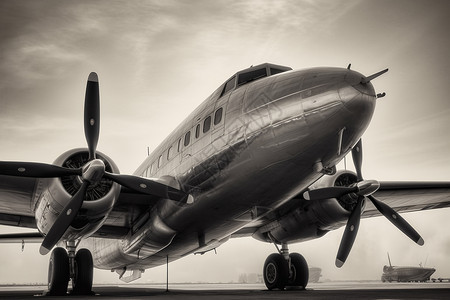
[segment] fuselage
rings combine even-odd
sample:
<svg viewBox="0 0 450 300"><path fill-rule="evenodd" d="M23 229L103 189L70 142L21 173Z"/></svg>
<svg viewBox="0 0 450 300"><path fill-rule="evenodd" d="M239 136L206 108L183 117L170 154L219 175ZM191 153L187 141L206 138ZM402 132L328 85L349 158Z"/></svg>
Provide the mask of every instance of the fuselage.
<svg viewBox="0 0 450 300"><path fill-rule="evenodd" d="M136 171L135 175L169 181L193 195L195 200L193 204L181 205L168 201L159 201L151 210L141 229L122 240L90 238L83 242L93 253L95 267L107 269L145 269L166 263L167 256L171 261L191 253L210 250L228 240L231 235L251 222L258 222L259 217L279 207L308 187L336 165L353 147L367 128L374 112L376 96L371 82L362 83L361 79L365 77L359 73L345 68L317 68L293 71L283 67L272 76L273 65L265 64L238 72L228 80L209 97L161 143ZM151 230L157 227L161 232L155 237ZM266 70L266 76L259 76L259 68Z"/></svg>

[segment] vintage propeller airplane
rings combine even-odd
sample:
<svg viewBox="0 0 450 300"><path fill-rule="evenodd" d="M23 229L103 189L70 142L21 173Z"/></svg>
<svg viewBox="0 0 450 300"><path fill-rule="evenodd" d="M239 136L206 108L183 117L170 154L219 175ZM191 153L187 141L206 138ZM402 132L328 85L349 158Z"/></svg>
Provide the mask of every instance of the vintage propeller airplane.
<svg viewBox="0 0 450 300"><path fill-rule="evenodd" d="M365 76L348 68L317 68L298 70L266 63L239 71L227 80L166 138L132 175L122 175L111 158L96 150L100 127L99 83L96 72L88 76L83 124L88 148L70 150L57 158L54 164L0 161L0 224L38 229L36 233L2 235L0 241L13 242L28 240L41 242L40 254L46 254L52 250L49 266L49 294L65 295L71 279L73 294L90 294L92 289L93 267L115 271L126 282L139 278L145 269L157 266L193 253L204 253L214 249L233 237L251 236L259 240L275 244L279 252L269 255L264 264L263 275L267 289L283 289L288 286L306 287L308 280L308 266L302 255L288 252L288 244L319 238L331 230L346 226L336 258L336 266L341 267L347 259L356 236L361 218L383 215L415 242L422 246L425 240L395 211L410 211L450 206L450 182L382 182L364 179L362 175L362 135L370 123L377 99L385 95L375 93L371 82L388 70ZM336 170L336 165L351 151L356 171ZM127 270L133 274L124 277Z"/></svg>

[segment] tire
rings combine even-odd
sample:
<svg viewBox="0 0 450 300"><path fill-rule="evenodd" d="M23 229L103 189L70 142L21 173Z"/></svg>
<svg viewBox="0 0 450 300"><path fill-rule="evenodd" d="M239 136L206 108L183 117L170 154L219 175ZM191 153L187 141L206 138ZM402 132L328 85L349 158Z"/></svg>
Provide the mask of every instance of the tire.
<svg viewBox="0 0 450 300"><path fill-rule="evenodd" d="M73 289L72 294L81 295L88 295L92 294L93 272L93 261L91 253L88 249L81 249L76 253L75 260L75 277L73 280Z"/></svg>
<svg viewBox="0 0 450 300"><path fill-rule="evenodd" d="M48 278L48 293L51 295L58 295L56 296L66 295L67 291L68 283L70 277L69 264L69 260L67 252L64 248L58 247L53 250L49 261Z"/></svg>
<svg viewBox="0 0 450 300"><path fill-rule="evenodd" d="M301 255L297 253L292 253L291 255L290 253L291 265L291 273L290 271L291 276L289 277L288 284L289 286L300 287L305 290L308 283L309 277L309 269L306 261L304 257Z"/></svg>
<svg viewBox="0 0 450 300"><path fill-rule="evenodd" d="M264 280L266 287L270 290L274 289L278 289L283 290L288 282L289 273L288 266L288 262L279 254L275 253L268 256L264 264L263 273Z"/></svg>

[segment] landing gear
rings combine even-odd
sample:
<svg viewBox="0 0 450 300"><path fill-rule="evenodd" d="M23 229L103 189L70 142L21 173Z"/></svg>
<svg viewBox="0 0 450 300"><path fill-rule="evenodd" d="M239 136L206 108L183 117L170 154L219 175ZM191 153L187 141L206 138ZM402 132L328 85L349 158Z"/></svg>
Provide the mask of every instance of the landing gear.
<svg viewBox="0 0 450 300"><path fill-rule="evenodd" d="M93 261L92 256L90 251L86 249L80 249L77 253L75 257L75 275L72 280L73 284L73 289L72 294L81 295L87 295L92 294L93 270Z"/></svg>
<svg viewBox="0 0 450 300"><path fill-rule="evenodd" d="M54 249L52 252L49 263L48 280L48 295L55 295L60 296L67 295L68 283L71 278L73 287L72 294L81 295L92 295L93 269L93 260L90 251L86 249L81 249L75 254L75 248L68 244L68 252L63 248L59 247Z"/></svg>
<svg viewBox="0 0 450 300"><path fill-rule="evenodd" d="M67 288L70 275L69 270L69 258L67 253L65 249L58 247L53 250L49 261L48 280L48 294L53 295L61 296L67 294Z"/></svg>
<svg viewBox="0 0 450 300"><path fill-rule="evenodd" d="M309 271L307 263L303 256L297 253L293 253L289 255L291 262L290 276L289 277L288 286L299 287L303 289L305 289L307 285L309 277Z"/></svg>
<svg viewBox="0 0 450 300"><path fill-rule="evenodd" d="M286 287L299 289L305 289L307 285L309 277L309 271L307 263L303 256L297 253L290 254L286 244L284 242L279 253L274 253L268 256L264 264L263 272L263 276L266 287L270 290L275 289L284 290Z"/></svg>
<svg viewBox="0 0 450 300"><path fill-rule="evenodd" d="M263 274L264 280L266 287L270 290L274 289L278 289L283 290L288 282L289 274L288 263L283 257L283 256L277 253L272 253L274 254L269 255L266 260L264 265Z"/></svg>

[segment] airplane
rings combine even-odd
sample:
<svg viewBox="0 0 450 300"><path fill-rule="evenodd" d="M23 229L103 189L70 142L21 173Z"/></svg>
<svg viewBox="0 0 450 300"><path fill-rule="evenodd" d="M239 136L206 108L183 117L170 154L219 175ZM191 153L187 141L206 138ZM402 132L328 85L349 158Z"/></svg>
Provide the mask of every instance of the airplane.
<svg viewBox="0 0 450 300"><path fill-rule="evenodd" d="M425 282L430 280L430 276L437 270L435 268L431 268L423 267L420 263L420 267L406 266L392 266L390 258L388 253L389 266L385 265L383 268L383 273L381 277L382 282L390 282L394 281L401 282Z"/></svg>
<svg viewBox="0 0 450 300"><path fill-rule="evenodd" d="M231 238L250 237L275 245L277 251L267 257L263 267L263 278L267 288L281 290L293 286L304 290L308 282L308 264L300 253L290 253L288 245L322 237L328 232L346 226L336 257L336 267L342 267L351 251L361 219L383 215L417 244L423 245L424 240L398 213L450 206L450 182L381 182L363 179L362 170L362 136L371 121L377 100L386 94L376 92L371 82L385 73L388 69L366 76L347 67L320 67L295 70L287 66L265 63L241 70L230 77L203 102L151 153L132 175L120 174L117 166L111 158L97 150L100 126L100 100L98 75L92 71L87 80L84 111L84 126L87 148L72 149L60 155L53 163L0 161L0 224L38 229L27 234L4 234L0 239L4 242L41 241L40 253L44 255L52 251L49 260L48 294L59 295L92 293L93 268L115 271L123 281L130 282L139 278L146 269L166 264L190 254L202 254L215 249ZM356 172L336 169L336 165L351 152Z"/></svg>

